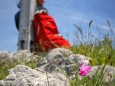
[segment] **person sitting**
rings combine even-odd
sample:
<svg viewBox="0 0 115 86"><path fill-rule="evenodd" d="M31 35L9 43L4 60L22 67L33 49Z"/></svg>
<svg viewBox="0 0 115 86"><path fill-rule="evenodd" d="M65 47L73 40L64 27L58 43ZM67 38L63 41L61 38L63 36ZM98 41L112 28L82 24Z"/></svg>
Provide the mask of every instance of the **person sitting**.
<svg viewBox="0 0 115 86"><path fill-rule="evenodd" d="M71 46L69 42L65 39L63 38L59 32L54 19L53 20L52 16L49 15L47 10L48 9L44 8L43 4L44 5L45 0L36 0L37 5L36 10L34 17L33 23L34 27L34 35L35 47L36 45L41 52L41 50L44 51L48 51L54 48L59 47L63 47L70 48Z"/></svg>

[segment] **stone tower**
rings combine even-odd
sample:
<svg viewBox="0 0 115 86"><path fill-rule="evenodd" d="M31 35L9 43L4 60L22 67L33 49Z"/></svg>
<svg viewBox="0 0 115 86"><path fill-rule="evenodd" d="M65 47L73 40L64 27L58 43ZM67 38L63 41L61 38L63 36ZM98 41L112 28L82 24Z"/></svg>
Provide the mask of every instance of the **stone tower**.
<svg viewBox="0 0 115 86"><path fill-rule="evenodd" d="M36 0L21 0L20 16L19 29L18 44L18 50L27 50L32 51L33 47L34 49L34 44L33 31L33 27L32 23L33 19L36 6Z"/></svg>

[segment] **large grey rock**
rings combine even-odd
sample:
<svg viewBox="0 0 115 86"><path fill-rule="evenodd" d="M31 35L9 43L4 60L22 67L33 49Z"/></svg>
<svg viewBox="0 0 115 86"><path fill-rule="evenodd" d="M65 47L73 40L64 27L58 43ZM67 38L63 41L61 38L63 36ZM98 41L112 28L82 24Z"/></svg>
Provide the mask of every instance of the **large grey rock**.
<svg viewBox="0 0 115 86"><path fill-rule="evenodd" d="M57 48L52 50L51 50L46 57L46 59L44 59L40 60L40 61L37 66L39 68L46 71L51 73L54 72L60 72L58 73L62 72L66 72L70 77L70 78L74 76L75 68L76 70L78 66L79 67L81 64L86 63L84 64L89 64L89 57L79 54L72 54L72 52L70 50L62 48Z"/></svg>
<svg viewBox="0 0 115 86"><path fill-rule="evenodd" d="M70 86L68 79L63 74L59 73L49 73L43 70L37 69L39 68L35 69L31 69L30 67L22 65L17 65L17 66L11 69L10 68L10 73L5 79L0 81L0 86Z"/></svg>
<svg viewBox="0 0 115 86"><path fill-rule="evenodd" d="M57 49L56 47L56 49L51 51L52 52L49 52L46 58L46 59L43 60L38 63L37 67L43 70L50 72L50 73L55 72L60 72L58 73L62 72L65 73L65 71L68 76L69 74L69 77L73 79L75 76L75 69L78 70L78 67L82 65L84 63L89 65L90 63L89 64L89 59L92 59L84 55L78 54L72 54L72 53L68 55L66 55L66 53L65 53L63 54L59 52L59 49L62 49L60 48ZM115 74L115 68L111 66L106 66L104 72L103 71L104 77L104 81L106 82L115 80L114 76ZM99 66L93 66L90 73L88 75L89 77L93 77L95 74L97 70L101 71L103 67L103 65ZM82 78L84 77L80 77L79 75L79 79ZM45 64L40 64L43 63ZM64 54L65 54L65 57L64 55ZM64 49L63 50L64 52Z"/></svg>

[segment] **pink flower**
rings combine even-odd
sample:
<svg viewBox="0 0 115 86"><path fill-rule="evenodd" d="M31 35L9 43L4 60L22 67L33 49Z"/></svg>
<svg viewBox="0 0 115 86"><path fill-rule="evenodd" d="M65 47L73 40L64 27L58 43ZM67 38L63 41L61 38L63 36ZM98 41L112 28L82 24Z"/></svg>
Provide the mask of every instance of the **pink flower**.
<svg viewBox="0 0 115 86"><path fill-rule="evenodd" d="M87 64L81 64L83 65L79 67L78 75L84 76L88 74L91 70L91 66L85 65Z"/></svg>

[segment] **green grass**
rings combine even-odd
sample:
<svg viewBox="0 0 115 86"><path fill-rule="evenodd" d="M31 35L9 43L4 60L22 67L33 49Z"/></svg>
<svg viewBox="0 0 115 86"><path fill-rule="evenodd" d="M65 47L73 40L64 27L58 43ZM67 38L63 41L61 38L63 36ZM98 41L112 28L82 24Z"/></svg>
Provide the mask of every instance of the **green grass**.
<svg viewBox="0 0 115 86"><path fill-rule="evenodd" d="M91 60L92 65L99 65L107 63L109 65L115 66L115 48L112 47L112 42L115 41L115 37L114 37L115 35L112 29L109 21L107 19L107 21L109 32L104 34L102 37L101 34L97 33L99 34L95 36L94 35L91 30L92 30L91 26L93 22L93 20L91 20L88 25L88 28L83 31L83 28L81 26L75 25L76 29L75 34L74 32L76 39L74 42L74 46L73 44L72 50L75 54L79 54L77 53L85 55L91 58L92 58L92 62ZM99 33L99 28L97 28L97 29ZM108 61L109 59L109 63Z"/></svg>
<svg viewBox="0 0 115 86"><path fill-rule="evenodd" d="M76 54L82 54L87 56L93 59L91 61L92 66L95 65L99 65L107 63L109 65L115 66L115 49L111 48L110 50L110 48L106 48L102 46L96 46L92 47L91 45L84 46L86 45L82 45L78 46L73 46L72 51Z"/></svg>
<svg viewBox="0 0 115 86"><path fill-rule="evenodd" d="M97 65L101 65L104 64L104 65L101 71L96 71L95 77L94 75L92 78L90 78L87 76L86 76L81 80L77 78L79 78L78 75L77 71L75 74L76 75L75 79L71 80L70 81L71 86L115 86L115 82L110 81L107 83L106 83L103 81L104 77L103 72L106 65L110 65L115 67L115 49L112 45L112 41L115 41L115 38L112 38L112 36L114 37L115 35L112 29L111 28L110 22L107 20L108 25L108 29L111 31L107 33L109 34L105 34L105 36L104 37L100 39L100 36L95 36L97 37L92 38L92 34L93 35L90 30L91 30L91 26L93 21L92 19L89 23L89 25L87 30L86 32L88 33L84 33L82 28L80 27L82 26L79 26L75 25L76 29L75 33L76 39L72 48L73 53L78 54L82 54L87 56L91 58L90 63L93 66ZM78 70L79 69L75 70L78 71ZM115 78L115 75L114 76Z"/></svg>

